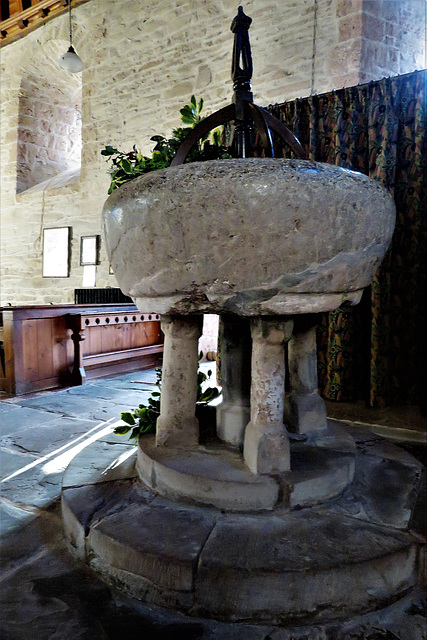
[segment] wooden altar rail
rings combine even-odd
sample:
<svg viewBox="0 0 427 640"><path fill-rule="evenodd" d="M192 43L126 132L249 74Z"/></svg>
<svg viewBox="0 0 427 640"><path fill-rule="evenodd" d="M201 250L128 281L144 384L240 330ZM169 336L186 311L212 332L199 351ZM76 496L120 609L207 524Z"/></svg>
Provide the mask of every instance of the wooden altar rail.
<svg viewBox="0 0 427 640"><path fill-rule="evenodd" d="M142 314L132 305L53 305L3 308L0 312L3 321L0 339L3 343L3 351L0 366L0 389L13 396L54 387L82 384L86 379L147 368L157 365L163 350L163 339L160 328L160 317L154 314Z"/></svg>

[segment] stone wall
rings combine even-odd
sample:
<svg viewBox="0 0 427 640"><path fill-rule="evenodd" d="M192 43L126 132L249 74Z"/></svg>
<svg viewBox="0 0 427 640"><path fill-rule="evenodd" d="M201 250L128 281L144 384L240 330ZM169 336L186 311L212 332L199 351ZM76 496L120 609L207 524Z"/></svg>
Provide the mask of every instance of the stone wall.
<svg viewBox="0 0 427 640"><path fill-rule="evenodd" d="M149 137L156 133L168 134L179 124L178 109L194 94L205 99L206 114L230 102L232 90L230 76L232 37L229 26L237 8L224 0L93 0L73 9L74 43L87 68L76 77L60 69L56 60L67 50L68 16L59 17L1 50L2 99L1 156L1 304L72 302L74 289L82 286L83 268L79 263L80 236L100 233L100 214L109 183L106 164L99 152L107 143L128 151L135 142L146 154L153 147ZM425 0L316 0L247 0L243 9L254 19L250 32L254 61L253 89L256 103L265 105L331 89L391 74L408 72L423 66L421 27ZM75 114L78 87L75 82L81 82L82 140L82 162L80 182L51 189L43 181L40 190L17 193L17 177L25 171L26 156L18 155L18 143L23 131L22 88L32 83L54 87L64 96L61 106L68 104ZM64 279L42 278L42 228L72 225L71 277ZM41 149L64 145L73 135L70 129L62 141L39 123L35 132ZM102 248L101 263L97 268L97 286L116 286L115 277L109 274L107 256ZM27 168L28 180L23 187L39 182L50 173L39 175ZM53 123L63 124L58 114L53 114ZM370 45L379 53L372 58ZM63 152L72 156L72 145ZM381 28L374 28L374 20L381 22Z"/></svg>
<svg viewBox="0 0 427 640"><path fill-rule="evenodd" d="M420 0L338 0L337 8L338 42L329 55L329 67L335 87L348 86L388 76L407 73L426 66L425 50L426 28L426 3Z"/></svg>

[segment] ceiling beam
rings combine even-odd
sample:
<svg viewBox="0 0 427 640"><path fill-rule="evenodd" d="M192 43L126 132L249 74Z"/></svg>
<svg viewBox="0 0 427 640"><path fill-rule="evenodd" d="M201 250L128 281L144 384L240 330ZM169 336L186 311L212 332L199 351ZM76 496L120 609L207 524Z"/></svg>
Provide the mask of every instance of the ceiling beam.
<svg viewBox="0 0 427 640"><path fill-rule="evenodd" d="M5 20L1 20L0 25L0 47L3 47L23 37L44 24L48 21L66 12L68 5L67 0L31 0L31 6L22 11L22 0L9 0L10 16ZM73 8L91 0L73 0L72 5Z"/></svg>

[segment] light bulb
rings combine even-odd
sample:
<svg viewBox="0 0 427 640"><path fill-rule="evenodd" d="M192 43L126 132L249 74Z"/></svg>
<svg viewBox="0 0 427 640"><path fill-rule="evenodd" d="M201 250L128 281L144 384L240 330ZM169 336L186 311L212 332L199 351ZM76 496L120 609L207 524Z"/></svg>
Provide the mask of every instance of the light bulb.
<svg viewBox="0 0 427 640"><path fill-rule="evenodd" d="M72 73L77 73L81 71L85 68L85 64L77 54L74 49L72 45L71 45L66 53L62 55L59 59L59 66L63 69L68 71Z"/></svg>

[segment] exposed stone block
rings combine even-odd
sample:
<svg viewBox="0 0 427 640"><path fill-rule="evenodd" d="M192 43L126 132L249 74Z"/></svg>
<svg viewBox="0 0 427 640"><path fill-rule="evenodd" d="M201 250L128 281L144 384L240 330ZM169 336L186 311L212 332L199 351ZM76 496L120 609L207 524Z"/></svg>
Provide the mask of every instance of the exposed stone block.
<svg viewBox="0 0 427 640"><path fill-rule="evenodd" d="M369 39L379 42L381 42L384 36L385 32L385 22L384 20L365 13L363 20L363 27L362 36Z"/></svg>
<svg viewBox="0 0 427 640"><path fill-rule="evenodd" d="M330 74L338 78L340 82L335 82L333 86L343 86L343 76L349 73L358 74L362 65L361 66L362 52L362 43L361 39L356 39L356 41L349 41L341 43L335 47L329 56L327 68Z"/></svg>
<svg viewBox="0 0 427 640"><path fill-rule="evenodd" d="M200 510L194 510L184 507L171 511L161 507L149 507L139 504L134 504L100 520L90 531L90 544L94 552L101 557L103 561L117 568L137 575L149 580L159 587L181 591L192 591L194 584L194 577L200 552L215 523L216 517ZM123 517L125 509L128 515L125 527Z"/></svg>
<svg viewBox="0 0 427 640"><path fill-rule="evenodd" d="M313 519L308 513L306 518L295 518L290 515L284 520L272 517L267 522L261 518L248 516L235 522L218 522L201 555L196 587L197 597L203 611L225 615L233 609L235 619L280 620L283 611L287 610L287 620L300 617L303 611L315 611L319 606L330 615L339 611L343 614L354 606L371 606L375 600L387 599L390 593L387 584L400 583L402 591L414 584L415 550L406 536L399 534L394 538L381 539L385 532L371 526L350 527L351 520ZM348 562L351 555L351 568L348 564L345 569L347 578L343 579L341 557ZM384 541L383 551L379 556L377 550ZM255 543L261 536L263 545ZM363 557L363 569L358 558ZM225 544L232 539L233 545ZM221 583L221 589L214 588Z"/></svg>
<svg viewBox="0 0 427 640"><path fill-rule="evenodd" d="M314 430L326 428L326 410L324 401L316 391L305 395L295 393L291 393L287 399L287 411L286 418L290 425L299 433L307 433Z"/></svg>
<svg viewBox="0 0 427 640"><path fill-rule="evenodd" d="M345 16L349 14L357 13L362 11L363 5L364 0L338 0L337 5L337 17Z"/></svg>
<svg viewBox="0 0 427 640"><path fill-rule="evenodd" d="M342 43L347 40L357 38L361 36L363 27L363 17L362 13L358 13L347 16L339 21L339 39Z"/></svg>
<svg viewBox="0 0 427 640"><path fill-rule="evenodd" d="M208 65L202 65L199 69L197 78L196 83L197 90L203 89L211 83L212 79L212 71Z"/></svg>
<svg viewBox="0 0 427 640"><path fill-rule="evenodd" d="M174 98L180 98L188 99L188 96L192 94L193 88L193 84L189 81L184 81L186 82L181 82L175 85L171 88L166 90L164 93L164 97L166 100Z"/></svg>

